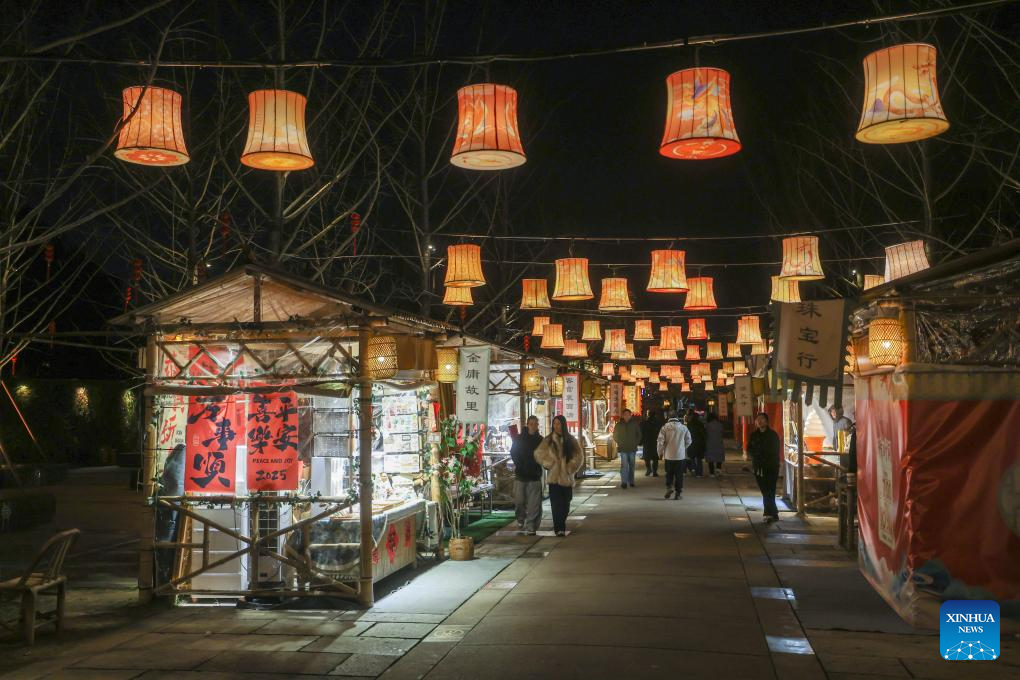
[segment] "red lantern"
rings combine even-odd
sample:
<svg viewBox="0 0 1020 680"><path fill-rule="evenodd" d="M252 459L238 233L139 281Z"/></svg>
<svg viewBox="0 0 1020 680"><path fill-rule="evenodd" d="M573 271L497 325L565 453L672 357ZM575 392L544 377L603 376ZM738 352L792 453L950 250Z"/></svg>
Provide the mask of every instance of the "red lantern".
<svg viewBox="0 0 1020 680"><path fill-rule="evenodd" d="M361 215L355 212L350 215L350 228L352 236L352 254L357 257L357 234L359 233L361 226Z"/></svg>
<svg viewBox="0 0 1020 680"><path fill-rule="evenodd" d="M729 93L730 76L727 71L715 68L690 68L673 73L666 79L668 103L665 131L660 148L661 154L670 158L698 160L724 157L738 152L741 146L733 120Z"/></svg>
<svg viewBox="0 0 1020 680"><path fill-rule="evenodd" d="M46 244L44 248L44 257L46 264L46 276L47 282L50 278L52 265L54 260L55 247L51 244Z"/></svg>
<svg viewBox="0 0 1020 680"><path fill-rule="evenodd" d="M526 160L517 125L517 92L508 86L486 83L464 86L458 90L459 119L451 163L459 167L476 170L501 170L522 165Z"/></svg>

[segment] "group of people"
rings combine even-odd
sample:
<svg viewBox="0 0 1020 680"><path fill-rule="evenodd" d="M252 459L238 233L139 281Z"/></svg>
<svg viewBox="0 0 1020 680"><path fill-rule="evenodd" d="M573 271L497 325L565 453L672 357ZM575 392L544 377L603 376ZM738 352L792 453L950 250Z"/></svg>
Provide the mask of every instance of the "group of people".
<svg viewBox="0 0 1020 680"><path fill-rule="evenodd" d="M577 439L569 432L565 416L559 415L553 419L552 433L544 437L539 433L539 422L537 416L530 416L526 423L526 431L516 438L511 449L511 457L515 466L515 478L514 491L518 529L529 535L536 535L542 519L542 484L543 470L548 472L548 490L555 534L563 537L566 533L566 520L572 499L575 476L583 462L583 453Z"/></svg>

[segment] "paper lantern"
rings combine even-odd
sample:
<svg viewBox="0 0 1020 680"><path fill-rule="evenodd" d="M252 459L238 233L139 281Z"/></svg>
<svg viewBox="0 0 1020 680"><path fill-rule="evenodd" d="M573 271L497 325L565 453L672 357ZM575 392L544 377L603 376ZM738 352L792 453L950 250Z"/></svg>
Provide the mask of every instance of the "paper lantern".
<svg viewBox="0 0 1020 680"><path fill-rule="evenodd" d="M681 392L684 393L690 393L691 389L690 385L686 383L682 383L681 386Z"/></svg>
<svg viewBox="0 0 1020 680"><path fill-rule="evenodd" d="M682 326L663 326L660 330L660 347L664 350L680 351L684 349Z"/></svg>
<svg viewBox="0 0 1020 680"><path fill-rule="evenodd" d="M819 252L819 240L817 236L799 236L783 238L783 256L781 272L779 278L783 280L802 281L820 280L825 278L822 268Z"/></svg>
<svg viewBox="0 0 1020 680"><path fill-rule="evenodd" d="M692 373L691 378L691 383L694 384L701 384L702 382L702 378L700 374L696 373Z"/></svg>
<svg viewBox="0 0 1020 680"><path fill-rule="evenodd" d="M698 361L701 359L700 346L696 345L689 344L686 349L686 353L685 358L686 361Z"/></svg>
<svg viewBox="0 0 1020 680"><path fill-rule="evenodd" d="M659 372L654 370L650 370L648 378L649 382L653 382L654 383L660 380Z"/></svg>
<svg viewBox="0 0 1020 680"><path fill-rule="evenodd" d="M564 349L563 328L561 324L546 323L543 327L541 349Z"/></svg>
<svg viewBox="0 0 1020 680"><path fill-rule="evenodd" d="M533 327L531 335L535 337L542 337L544 333L544 329L545 325L550 324L551 318L547 316L536 316L533 320Z"/></svg>
<svg viewBox="0 0 1020 680"><path fill-rule="evenodd" d="M714 392L715 390L714 384L712 382L708 381L709 382L703 382L704 388L706 392Z"/></svg>
<svg viewBox="0 0 1020 680"><path fill-rule="evenodd" d="M635 386L639 389L644 389L646 385L646 381L643 379L636 379L635 384Z"/></svg>
<svg viewBox="0 0 1020 680"><path fill-rule="evenodd" d="M591 289L588 274L588 258L564 258L556 260L557 275L552 299L560 301L576 301L593 299L594 296Z"/></svg>
<svg viewBox="0 0 1020 680"><path fill-rule="evenodd" d="M122 93L123 112L121 121L126 121L120 129L115 157L126 162L152 166L175 166L187 163L190 158L185 145L181 120L182 96L166 88L134 86L125 88Z"/></svg>
<svg viewBox="0 0 1020 680"><path fill-rule="evenodd" d="M725 376L723 376L716 379L716 383L715 383L717 387L722 387L726 386L726 380L727 380Z"/></svg>
<svg viewBox="0 0 1020 680"><path fill-rule="evenodd" d="M905 336L903 326L897 318L878 318L871 321L868 328L868 342L869 356L871 363L877 366L896 366L901 363L905 348Z"/></svg>
<svg viewBox="0 0 1020 680"><path fill-rule="evenodd" d="M619 353L615 358L623 360L632 360L636 359L634 351L634 347L633 343L626 343L624 351Z"/></svg>
<svg viewBox="0 0 1020 680"><path fill-rule="evenodd" d="M522 279L522 299L520 307L521 310L533 310L550 309L551 306L548 295L546 279Z"/></svg>
<svg viewBox="0 0 1020 680"><path fill-rule="evenodd" d="M704 378L711 379L711 365L708 363L701 363L697 365L699 374Z"/></svg>
<svg viewBox="0 0 1020 680"><path fill-rule="evenodd" d="M722 346L722 342L707 342L705 359L710 360L719 360L723 359Z"/></svg>
<svg viewBox="0 0 1020 680"><path fill-rule="evenodd" d="M926 253L924 241L919 240L886 247L886 258L885 282L889 282L929 268L929 264Z"/></svg>
<svg viewBox="0 0 1020 680"><path fill-rule="evenodd" d="M253 168L280 172L302 170L313 166L314 162L308 146L305 122L306 97L293 91L269 89L252 91L248 96L249 108L249 126L246 144L240 159L242 164Z"/></svg>
<svg viewBox="0 0 1020 680"><path fill-rule="evenodd" d="M470 288L445 287L443 304L451 306L469 306L473 305L473 296Z"/></svg>
<svg viewBox="0 0 1020 680"><path fill-rule="evenodd" d="M709 337L707 330L705 318L692 318L688 320L688 332L687 337L688 341L699 340L707 340Z"/></svg>
<svg viewBox="0 0 1020 680"><path fill-rule="evenodd" d="M619 376L622 380L628 380L631 378L630 371L628 366L620 366L618 370Z"/></svg>
<svg viewBox="0 0 1020 680"><path fill-rule="evenodd" d="M642 379L650 377L650 371L648 365L639 364L635 364L630 367L630 374L636 378Z"/></svg>
<svg viewBox="0 0 1020 680"><path fill-rule="evenodd" d="M733 368L733 375L745 375L748 371L746 366L746 362L742 361L735 361Z"/></svg>
<svg viewBox="0 0 1020 680"><path fill-rule="evenodd" d="M625 352L627 348L626 343L626 333L625 329L605 329L605 338L603 350L606 353L620 353Z"/></svg>
<svg viewBox="0 0 1020 680"><path fill-rule="evenodd" d="M909 43L878 50L868 55L863 61L865 80L865 91L860 123L856 136L857 141L873 144L887 144L917 141L941 134L950 127L941 106L936 77L936 49L932 45L921 43Z"/></svg>
<svg viewBox="0 0 1020 680"><path fill-rule="evenodd" d="M449 287L477 287L485 284L485 280L481 265L480 246L471 244L448 245L447 252L447 266L444 284Z"/></svg>
<svg viewBox="0 0 1020 680"><path fill-rule="evenodd" d="M685 251L679 250L653 250L652 255L651 273L647 288L648 292L663 293L683 293L689 290L685 269Z"/></svg>
<svg viewBox="0 0 1020 680"><path fill-rule="evenodd" d="M649 348L649 361L677 361L677 350L669 350L665 349L660 346L654 346Z"/></svg>
<svg viewBox="0 0 1020 680"><path fill-rule="evenodd" d="M456 382L458 378L459 362L459 350L456 348L436 348L436 361L437 365L436 376L436 381L442 383L452 383Z"/></svg>
<svg viewBox="0 0 1020 680"><path fill-rule="evenodd" d="M760 324L759 317L754 315L741 316L738 322L738 331L736 343L743 345L759 343L763 342L760 330Z"/></svg>
<svg viewBox="0 0 1020 680"><path fill-rule="evenodd" d="M570 358L587 358L588 354L588 348L586 343L569 339L565 341L564 352L564 356Z"/></svg>
<svg viewBox="0 0 1020 680"><path fill-rule="evenodd" d="M720 372L724 375L733 375L733 363L735 363L731 361L729 362L723 362Z"/></svg>
<svg viewBox="0 0 1020 680"><path fill-rule="evenodd" d="M864 275L863 290L867 290L876 287L885 283L885 279L884 275L872 274Z"/></svg>
<svg viewBox="0 0 1020 680"><path fill-rule="evenodd" d="M636 341L651 341L655 340L653 328L651 320L635 320L635 329L633 339Z"/></svg>
<svg viewBox="0 0 1020 680"><path fill-rule="evenodd" d="M562 376L556 375L550 383L550 396L555 397L561 397L563 393L564 381Z"/></svg>
<svg viewBox="0 0 1020 680"><path fill-rule="evenodd" d="M601 375L604 377L611 378L616 375L615 364L611 362L603 362L602 364Z"/></svg>
<svg viewBox="0 0 1020 680"><path fill-rule="evenodd" d="M727 343L727 349L726 358L732 358L737 359L742 358L741 346L737 343Z"/></svg>
<svg viewBox="0 0 1020 680"><path fill-rule="evenodd" d="M689 311L712 310L717 309L717 305L714 297L713 284L713 279L710 277L692 277L688 280L690 288L684 304L684 309Z"/></svg>
<svg viewBox="0 0 1020 680"><path fill-rule="evenodd" d="M368 340L365 360L368 377L372 380L378 380L390 378L396 375L398 368L397 358L398 354L396 337L392 335L373 335Z"/></svg>
<svg viewBox="0 0 1020 680"><path fill-rule="evenodd" d="M664 381L660 381L659 384L659 391L662 392L668 392L669 388L669 387L668 383Z"/></svg>
<svg viewBox="0 0 1020 680"><path fill-rule="evenodd" d="M596 342L601 341L602 337L600 327L600 320L584 320L581 340Z"/></svg>
<svg viewBox="0 0 1020 680"><path fill-rule="evenodd" d="M775 275L771 277L771 288L770 301L793 303L801 302L799 287L799 281L794 279L783 279Z"/></svg>
<svg viewBox="0 0 1020 680"><path fill-rule="evenodd" d="M626 278L603 278L601 284L601 295L598 308L602 311L619 311L632 309L628 291L628 282Z"/></svg>
<svg viewBox="0 0 1020 680"><path fill-rule="evenodd" d="M475 170L501 170L523 165L526 160L518 129L517 118L517 92L508 86L487 83L464 86L458 90L458 125L451 160L452 165Z"/></svg>
<svg viewBox="0 0 1020 680"><path fill-rule="evenodd" d="M765 342L760 342L758 343L754 343L751 345L750 356L767 356L769 352L767 346Z"/></svg>
<svg viewBox="0 0 1020 680"><path fill-rule="evenodd" d="M667 111L665 129L660 149L661 154L670 158L694 160L718 158L737 153L741 147L732 116L729 87L730 79L728 72L714 68L690 68L673 73L666 79L667 89Z"/></svg>

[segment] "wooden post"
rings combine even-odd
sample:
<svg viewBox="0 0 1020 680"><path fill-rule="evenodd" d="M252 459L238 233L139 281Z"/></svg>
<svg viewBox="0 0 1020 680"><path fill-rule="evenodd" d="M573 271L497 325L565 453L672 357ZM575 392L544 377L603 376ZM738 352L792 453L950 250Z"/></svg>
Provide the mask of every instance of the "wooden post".
<svg viewBox="0 0 1020 680"><path fill-rule="evenodd" d="M364 606L371 607L374 603L373 569L372 554L374 543L372 532L372 429L373 425L372 408L372 382L369 376L369 369L367 360L369 339L371 335L370 328L362 327L359 333L359 452L359 497L361 557L360 562L360 581L357 601Z"/></svg>
<svg viewBox="0 0 1020 680"><path fill-rule="evenodd" d="M145 396L142 426L144 430L144 446L142 454L141 477L143 491L142 516L140 535L140 544L138 582L138 597L140 603L149 603L154 596L155 558L155 505L150 503L156 489L155 484L158 433L155 424L155 395ZM157 350L155 336L149 335L144 353L146 383L147 388L154 386L157 366Z"/></svg>
<svg viewBox="0 0 1020 680"><path fill-rule="evenodd" d="M522 358L519 368L519 384L520 388L519 405L520 432L522 435L527 432L527 422L528 418L527 409L527 392L525 382L525 376L527 363L526 359Z"/></svg>
<svg viewBox="0 0 1020 680"><path fill-rule="evenodd" d="M805 515L804 482L804 443L803 432L804 428L803 407L803 398L798 392L798 399L796 403L797 434L798 436L798 455L796 487L796 496L797 514L802 517Z"/></svg>

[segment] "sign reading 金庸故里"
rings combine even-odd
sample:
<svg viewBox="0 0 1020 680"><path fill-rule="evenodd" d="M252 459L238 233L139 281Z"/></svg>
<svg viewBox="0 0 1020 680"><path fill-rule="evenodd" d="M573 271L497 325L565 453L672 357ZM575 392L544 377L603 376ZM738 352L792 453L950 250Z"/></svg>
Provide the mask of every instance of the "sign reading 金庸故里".
<svg viewBox="0 0 1020 680"><path fill-rule="evenodd" d="M490 346L461 347L457 386L456 408L458 421L467 424L485 424L487 421L489 382Z"/></svg>

